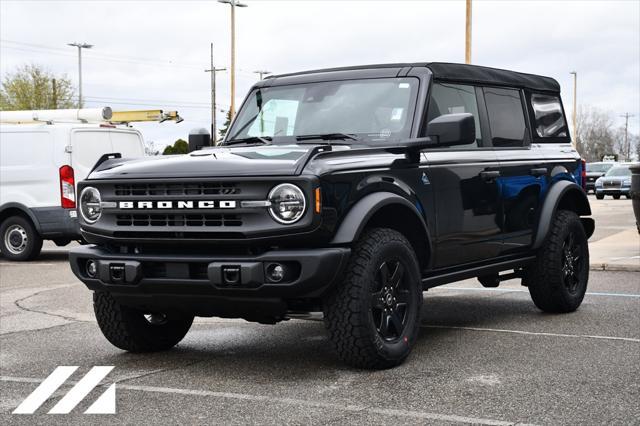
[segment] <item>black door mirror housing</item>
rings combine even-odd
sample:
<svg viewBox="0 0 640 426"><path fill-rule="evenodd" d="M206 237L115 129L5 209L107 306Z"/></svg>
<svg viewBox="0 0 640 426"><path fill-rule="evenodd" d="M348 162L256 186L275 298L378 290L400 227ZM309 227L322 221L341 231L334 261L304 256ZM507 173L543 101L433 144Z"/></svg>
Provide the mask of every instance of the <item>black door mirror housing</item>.
<svg viewBox="0 0 640 426"><path fill-rule="evenodd" d="M464 145L476 142L475 121L474 116L470 113L455 113L442 115L430 121L427 126L427 133L431 140L431 147L444 146Z"/></svg>

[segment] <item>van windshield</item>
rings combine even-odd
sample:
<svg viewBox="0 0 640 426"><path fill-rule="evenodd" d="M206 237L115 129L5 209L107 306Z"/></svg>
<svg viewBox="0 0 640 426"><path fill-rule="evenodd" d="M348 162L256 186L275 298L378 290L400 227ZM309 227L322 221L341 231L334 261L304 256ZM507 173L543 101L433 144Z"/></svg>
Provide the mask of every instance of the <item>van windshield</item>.
<svg viewBox="0 0 640 426"><path fill-rule="evenodd" d="M418 80L414 78L381 78L322 82L259 88L252 91L244 104L224 142L249 138L269 138L276 144L279 138L334 134L352 135L363 141L385 141L395 139L407 138L410 134L418 87ZM345 142L353 141L346 138Z"/></svg>

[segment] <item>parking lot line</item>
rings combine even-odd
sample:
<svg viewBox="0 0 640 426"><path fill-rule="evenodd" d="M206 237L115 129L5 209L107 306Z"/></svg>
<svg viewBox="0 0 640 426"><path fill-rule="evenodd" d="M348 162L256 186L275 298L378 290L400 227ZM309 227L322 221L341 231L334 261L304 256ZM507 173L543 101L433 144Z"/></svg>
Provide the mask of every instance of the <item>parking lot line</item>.
<svg viewBox="0 0 640 426"><path fill-rule="evenodd" d="M285 398L248 394L179 388L122 384L117 382L117 389L155 393L184 395L219 398L225 399L258 402L273 403L287 405L295 405L316 408L325 408L339 411L373 413L386 416L439 421L470 424L506 426L507 425L522 425L522 423L498 420L437 413L421 411L379 408L354 404L342 404L291 398ZM0 381L24 383L39 383L43 380L33 378L6 376L0 376ZM73 385L75 382L67 382L66 385Z"/></svg>
<svg viewBox="0 0 640 426"><path fill-rule="evenodd" d="M636 343L640 343L640 339L624 337L593 335L570 334L543 332L533 332L520 330L498 329L474 327L453 326L439 325L421 325L421 328L448 329L454 329L476 331L488 332L505 333L525 335L542 336L556 337L577 338L595 339L604 340L623 341Z"/></svg>
<svg viewBox="0 0 640 426"><path fill-rule="evenodd" d="M435 290L464 291L477 291L500 292L514 292L529 293L528 290L508 288L486 288L480 287L476 288L472 287L439 287ZM589 296L600 296L617 297L640 298L640 294L624 293L596 292L586 292L585 294Z"/></svg>

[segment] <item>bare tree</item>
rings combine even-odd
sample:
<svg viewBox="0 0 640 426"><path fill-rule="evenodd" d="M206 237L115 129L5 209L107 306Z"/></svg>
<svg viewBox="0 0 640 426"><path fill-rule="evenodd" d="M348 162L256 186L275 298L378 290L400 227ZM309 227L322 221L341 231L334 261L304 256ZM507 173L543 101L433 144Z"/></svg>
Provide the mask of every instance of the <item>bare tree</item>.
<svg viewBox="0 0 640 426"><path fill-rule="evenodd" d="M5 76L0 87L0 110L20 110L76 108L78 103L74 100L75 94L71 81L64 75L57 77L39 65L32 64L20 67L14 72Z"/></svg>
<svg viewBox="0 0 640 426"><path fill-rule="evenodd" d="M597 108L588 106L584 106L579 109L577 116L577 133L576 146L583 158L590 162L595 161L600 161L604 155L609 155L620 152L616 150L616 132L611 115Z"/></svg>

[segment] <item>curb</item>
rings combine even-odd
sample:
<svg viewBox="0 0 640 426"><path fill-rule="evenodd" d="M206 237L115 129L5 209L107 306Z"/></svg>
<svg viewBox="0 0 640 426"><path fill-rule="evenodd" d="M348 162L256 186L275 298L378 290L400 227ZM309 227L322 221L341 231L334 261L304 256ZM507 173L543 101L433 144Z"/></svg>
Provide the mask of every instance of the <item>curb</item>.
<svg viewBox="0 0 640 426"><path fill-rule="evenodd" d="M619 265L615 264L600 263L602 264L590 263L590 271L612 271L635 272L640 272L640 265L622 264Z"/></svg>

